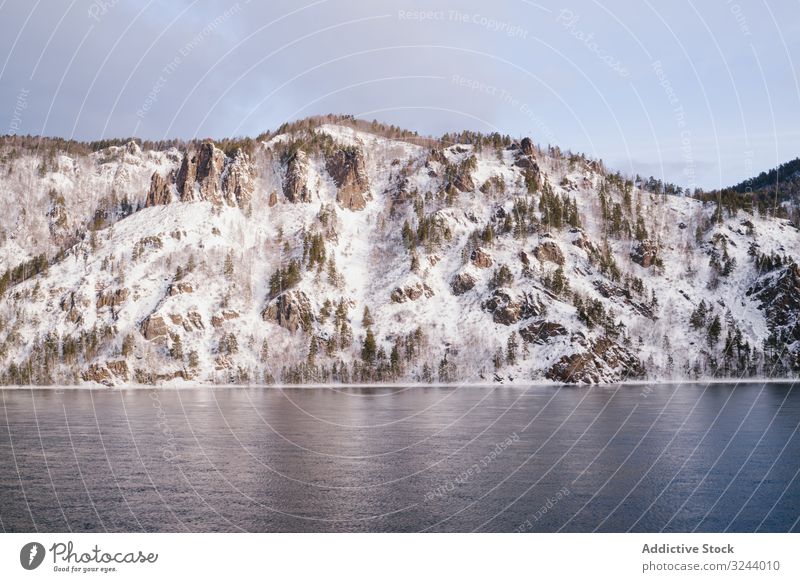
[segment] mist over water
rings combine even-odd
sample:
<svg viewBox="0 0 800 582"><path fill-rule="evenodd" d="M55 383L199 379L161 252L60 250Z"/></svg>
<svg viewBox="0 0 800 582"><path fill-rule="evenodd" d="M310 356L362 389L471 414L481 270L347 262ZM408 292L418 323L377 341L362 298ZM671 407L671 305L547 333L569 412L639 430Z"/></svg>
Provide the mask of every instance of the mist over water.
<svg viewBox="0 0 800 582"><path fill-rule="evenodd" d="M295 389L81 390L2 390L0 394L0 522L4 531L234 531L798 531L800 472L800 396L793 384L743 383L739 384L567 387Z"/></svg>

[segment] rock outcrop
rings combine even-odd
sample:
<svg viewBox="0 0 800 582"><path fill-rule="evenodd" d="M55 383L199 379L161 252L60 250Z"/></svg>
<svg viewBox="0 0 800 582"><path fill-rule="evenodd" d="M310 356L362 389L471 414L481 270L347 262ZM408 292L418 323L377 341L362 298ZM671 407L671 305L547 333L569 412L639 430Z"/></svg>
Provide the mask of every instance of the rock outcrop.
<svg viewBox="0 0 800 582"><path fill-rule="evenodd" d="M212 326L215 328L221 328L226 321L238 318L240 316L239 313L234 310L227 309L222 311L222 313L218 315L212 315L211 320Z"/></svg>
<svg viewBox="0 0 800 582"><path fill-rule="evenodd" d="M111 373L118 378L124 381L128 380L130 376L129 369L126 360L116 360L112 361L106 362L106 366Z"/></svg>
<svg viewBox="0 0 800 582"><path fill-rule="evenodd" d="M311 196L307 185L309 164L307 155L303 150L299 150L288 160L282 185L283 193L287 200L293 203L310 202Z"/></svg>
<svg viewBox="0 0 800 582"><path fill-rule="evenodd" d="M451 289L454 295L461 295L474 288L477 279L469 273L461 272L454 276L451 282Z"/></svg>
<svg viewBox="0 0 800 582"><path fill-rule="evenodd" d="M648 268L656 262L658 255L658 246L654 240L646 239L637 244L631 252L630 256L633 261L643 267Z"/></svg>
<svg viewBox="0 0 800 582"><path fill-rule="evenodd" d="M479 268L490 268L494 262L491 256L487 250L481 247L478 247L471 252L470 259L472 263Z"/></svg>
<svg viewBox="0 0 800 582"><path fill-rule="evenodd" d="M539 316L543 314L544 310L543 305L528 294L517 292L508 288L499 288L494 290L488 299L483 302L482 307L485 311L491 312L493 316L493 322L505 325L511 325L523 319L535 316Z"/></svg>
<svg viewBox="0 0 800 582"><path fill-rule="evenodd" d="M91 303L84 298L78 297L77 298L75 292L71 292L60 299L59 305L62 311L66 312L66 320L79 326L83 322L83 310Z"/></svg>
<svg viewBox="0 0 800 582"><path fill-rule="evenodd" d="M176 176L176 187L179 198L182 202L191 201L195 199L194 187L196 179L197 161L196 157L191 151L184 152L180 167Z"/></svg>
<svg viewBox="0 0 800 582"><path fill-rule="evenodd" d="M476 186L472 176L472 171L476 164L474 156L471 163L462 163L457 166L451 182L456 189L461 192L469 192L475 190Z"/></svg>
<svg viewBox="0 0 800 582"><path fill-rule="evenodd" d="M174 296L187 293L192 293L194 289L191 283L183 281L180 282L169 284L168 291L168 296Z"/></svg>
<svg viewBox="0 0 800 582"><path fill-rule="evenodd" d="M106 307L111 307L113 308L121 306L127 299L129 292L127 288L121 288L113 291L99 292L96 301L96 308L99 309Z"/></svg>
<svg viewBox="0 0 800 582"><path fill-rule="evenodd" d="M143 320L140 326L140 331L147 341L152 341L158 339L165 339L169 333L164 318L160 315L150 315Z"/></svg>
<svg viewBox="0 0 800 582"><path fill-rule="evenodd" d="M201 199L209 201L215 204L221 204L222 200L221 191L221 179L225 163L225 153L215 147L213 143L207 142L202 144L197 156L197 164L195 177L198 187Z"/></svg>
<svg viewBox="0 0 800 582"><path fill-rule="evenodd" d="M126 382L130 379L130 375L128 366L125 360L108 361L105 364L93 363L84 370L81 376L84 381L93 382L107 386L113 386L116 381Z"/></svg>
<svg viewBox="0 0 800 582"><path fill-rule="evenodd" d="M538 177L540 173L540 169L535 159L536 150L532 141L528 137L521 139L520 146L515 155L515 164L516 166L525 170L534 172Z"/></svg>
<svg viewBox="0 0 800 582"><path fill-rule="evenodd" d="M622 304L628 305L641 315L655 321L658 318L654 312L651 304L635 299L634 294L628 289L623 288L611 282L607 282L596 280L592 284L602 297L612 299Z"/></svg>
<svg viewBox="0 0 800 582"><path fill-rule="evenodd" d="M535 152L533 142L529 137L526 137L521 140L520 145L520 149L522 153L527 156L534 156Z"/></svg>
<svg viewBox="0 0 800 582"><path fill-rule="evenodd" d="M193 325L196 330L201 330L205 329L205 327L202 320L202 316L198 312L192 311L187 314L188 321Z"/></svg>
<svg viewBox="0 0 800 582"><path fill-rule="evenodd" d="M95 363L90 365L86 370L84 370L81 376L84 381L97 383L109 386L113 386L112 376L111 372L104 366Z"/></svg>
<svg viewBox="0 0 800 582"><path fill-rule="evenodd" d="M429 152L425 163L433 162L442 163L447 163L446 157L442 149L438 148L432 148Z"/></svg>
<svg viewBox="0 0 800 582"><path fill-rule="evenodd" d="M282 327L292 332L296 331L300 328L308 330L313 319L313 313L309 299L306 294L298 290L292 290L283 293L272 300L262 313L262 319L266 321L275 321Z"/></svg>
<svg viewBox="0 0 800 582"><path fill-rule="evenodd" d="M578 229L574 229L570 232L575 235L572 241L573 245L584 250L590 255L598 255L600 252L598 248L582 230Z"/></svg>
<svg viewBox="0 0 800 582"><path fill-rule="evenodd" d="M361 150L355 147L342 147L326 159L326 169L338 188L337 200L342 206L351 210L362 210L370 197L369 190L369 185L364 158Z"/></svg>
<svg viewBox="0 0 800 582"><path fill-rule="evenodd" d="M169 180L156 171L152 174L150 188L146 198L145 207L149 207L168 204L172 201L172 197Z"/></svg>
<svg viewBox="0 0 800 582"><path fill-rule="evenodd" d="M222 178L222 190L225 202L230 206L243 208L247 208L251 201L254 188L254 182L253 177L254 171L251 163L246 153L240 149L236 151L231 160L225 167Z"/></svg>
<svg viewBox="0 0 800 582"><path fill-rule="evenodd" d="M215 204L221 204L222 200L221 191L221 178L225 163L225 154L210 142L204 142L197 152L185 152L181 165L176 178L176 186L180 200L184 202L198 200L208 200Z"/></svg>
<svg viewBox="0 0 800 582"><path fill-rule="evenodd" d="M520 335L525 342L541 345L547 344L550 339L561 336L565 336L568 332L564 326L558 323L545 321L536 321L519 330Z"/></svg>
<svg viewBox="0 0 800 582"><path fill-rule="evenodd" d="M551 262L560 265L564 265L564 256L558 245L553 241L544 241L534 248L533 253L536 258L541 262Z"/></svg>
<svg viewBox="0 0 800 582"><path fill-rule="evenodd" d="M633 352L607 338L600 338L592 342L588 340L581 334L573 334L571 342L575 345L585 349L561 358L547 370L545 376L549 379L564 383L575 383L594 384L639 379L644 375L644 368Z"/></svg>
<svg viewBox="0 0 800 582"><path fill-rule="evenodd" d="M174 177L175 188L180 202L186 202L200 200L209 201L216 205L226 204L233 207L245 208L250 204L254 188L254 180L255 170L246 153L240 149L235 152L232 158L227 158L224 152L216 147L212 142L204 142L197 151L186 151L183 155L180 167ZM147 205L166 203L171 199L168 180L156 178L154 173Z"/></svg>
<svg viewBox="0 0 800 582"><path fill-rule="evenodd" d="M395 303L402 303L408 300L415 301L424 296L424 297L428 298L434 295L433 291L426 283L420 282L413 284L409 284L402 287L398 287L393 290L391 294L391 301Z"/></svg>

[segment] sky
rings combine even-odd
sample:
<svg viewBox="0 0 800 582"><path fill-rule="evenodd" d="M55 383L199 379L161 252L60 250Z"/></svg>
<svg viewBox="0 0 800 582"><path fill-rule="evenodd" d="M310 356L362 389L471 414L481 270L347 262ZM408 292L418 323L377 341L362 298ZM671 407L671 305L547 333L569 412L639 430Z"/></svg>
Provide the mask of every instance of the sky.
<svg viewBox="0 0 800 582"><path fill-rule="evenodd" d="M338 113L395 124L430 136L465 129L531 137L536 143L584 153L626 173L653 176L685 187L711 189L730 185L800 155L800 86L796 68L800 63L800 0L676 0L672 2L607 0L529 1L238 0L0 0L0 134L38 134L87 140L133 136L148 139L253 136L291 120L322 113Z"/></svg>

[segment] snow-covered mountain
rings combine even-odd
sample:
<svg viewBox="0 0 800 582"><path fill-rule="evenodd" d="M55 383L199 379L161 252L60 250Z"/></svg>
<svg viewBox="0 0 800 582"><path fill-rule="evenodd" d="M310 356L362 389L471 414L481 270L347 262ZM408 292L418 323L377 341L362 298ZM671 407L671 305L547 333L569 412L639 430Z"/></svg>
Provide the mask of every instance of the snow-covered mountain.
<svg viewBox="0 0 800 582"><path fill-rule="evenodd" d="M458 142L417 138L405 131L345 118L309 119L242 143L124 144L96 149L7 137L1 141L0 189L4 206L0 223L0 380L6 384L292 383L381 382L584 382L711 377L794 376L800 369L800 269L795 262L800 247L800 233L781 210L770 213L665 193L661 183L615 174L598 161L498 135L462 134Z"/></svg>

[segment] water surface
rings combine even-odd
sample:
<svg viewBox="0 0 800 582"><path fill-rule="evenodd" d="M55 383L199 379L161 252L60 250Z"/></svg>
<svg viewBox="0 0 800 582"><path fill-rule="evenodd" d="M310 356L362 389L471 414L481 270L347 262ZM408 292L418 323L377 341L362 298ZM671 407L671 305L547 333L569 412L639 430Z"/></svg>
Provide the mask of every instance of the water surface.
<svg viewBox="0 0 800 582"><path fill-rule="evenodd" d="M64 390L0 390L0 525L4 531L755 531L797 531L800 508L800 395L793 384L736 384L579 387L508 387L321 389Z"/></svg>

